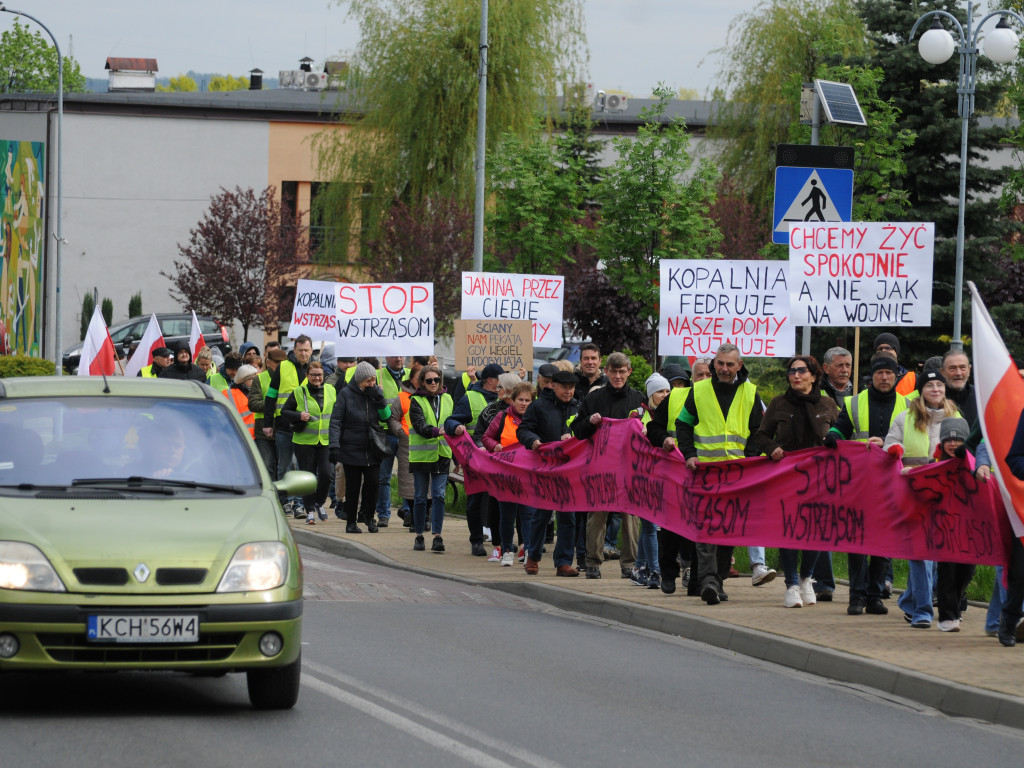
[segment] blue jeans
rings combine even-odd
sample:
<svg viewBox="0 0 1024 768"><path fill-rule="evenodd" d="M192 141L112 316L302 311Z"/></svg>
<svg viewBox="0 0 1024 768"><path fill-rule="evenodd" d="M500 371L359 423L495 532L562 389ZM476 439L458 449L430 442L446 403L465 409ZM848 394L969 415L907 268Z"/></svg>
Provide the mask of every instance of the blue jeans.
<svg viewBox="0 0 1024 768"><path fill-rule="evenodd" d="M537 562L541 560L547 526L552 517L552 512L548 510L541 510L530 507L522 506L521 510L525 513L522 524L522 534L525 541L528 560Z"/></svg>
<svg viewBox="0 0 1024 768"><path fill-rule="evenodd" d="M416 534L424 534L426 515L427 496L428 490L432 498L431 525L431 531L433 535L440 535L442 531L445 503L445 494L448 475L443 473L413 472L414 492L413 529Z"/></svg>
<svg viewBox="0 0 1024 768"><path fill-rule="evenodd" d="M391 515L391 477L396 458L399 439L388 433L387 438L394 451L392 455L384 457L380 466L379 488L376 506L377 517L382 520L388 520Z"/></svg>
<svg viewBox="0 0 1024 768"><path fill-rule="evenodd" d="M277 459L277 480L283 479L285 473L296 468L292 441L293 433L289 431L275 430L275 440ZM293 496L286 498L284 494L279 494L282 504L287 500L300 507L304 506L301 498Z"/></svg>
<svg viewBox="0 0 1024 768"><path fill-rule="evenodd" d="M765 554L765 547L748 547L748 554L750 566L758 563L766 565Z"/></svg>
<svg viewBox="0 0 1024 768"><path fill-rule="evenodd" d="M611 512L608 514L605 540L604 545L604 549L618 549L618 540L622 522L621 513Z"/></svg>
<svg viewBox="0 0 1024 768"><path fill-rule="evenodd" d="M574 562L576 553L576 545L579 527L585 527L585 520L572 512L556 512L556 538L553 558L555 567L566 565L572 566Z"/></svg>
<svg viewBox="0 0 1024 768"><path fill-rule="evenodd" d="M660 572L657 526L650 521L640 518L640 531L638 539L637 554L634 567L638 569L646 568L651 572Z"/></svg>
<svg viewBox="0 0 1024 768"><path fill-rule="evenodd" d="M993 632L998 630L999 623L1003 605L1006 599L1006 590L1002 583L1003 566L996 566L995 575L995 580L985 622L985 630Z"/></svg>
<svg viewBox="0 0 1024 768"><path fill-rule="evenodd" d="M934 565L933 561L909 560L908 585L906 591L899 598L898 605L901 610L911 615L911 621L926 621L931 622L934 618L932 602L932 569Z"/></svg>
<svg viewBox="0 0 1024 768"><path fill-rule="evenodd" d="M828 551L824 552L820 552L813 571L814 585L815 593L819 595L826 592L831 593L835 591L835 582L832 564L832 552Z"/></svg>
<svg viewBox="0 0 1024 768"><path fill-rule="evenodd" d="M800 579L812 576L820 553L816 551L779 548L780 562L784 572L784 579L786 587L799 585ZM798 568L798 555L800 563Z"/></svg>

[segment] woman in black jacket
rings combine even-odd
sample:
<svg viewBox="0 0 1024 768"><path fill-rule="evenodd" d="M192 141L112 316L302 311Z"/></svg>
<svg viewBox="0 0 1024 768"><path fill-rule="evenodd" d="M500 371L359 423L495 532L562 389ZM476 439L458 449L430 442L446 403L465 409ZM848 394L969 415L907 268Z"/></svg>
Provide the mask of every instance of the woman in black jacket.
<svg viewBox="0 0 1024 768"><path fill-rule="evenodd" d="M377 382L375 368L364 360L357 365L351 381L338 392L330 422L330 462L344 464L346 533L362 533L357 524L357 514L372 534L378 531L375 516L380 460L374 451L370 431L390 417L390 409ZM366 492L360 493L365 484Z"/></svg>
<svg viewBox="0 0 1024 768"><path fill-rule="evenodd" d="M822 372L817 360L813 356L801 356L792 357L786 364L789 389L769 402L754 438L759 451L775 461L781 460L788 451L821 446L823 438L838 418L838 409L833 399L822 393L820 384ZM780 559L785 574L786 592L784 602L785 607L797 607L813 605L816 601L812 575L820 552L780 548Z"/></svg>

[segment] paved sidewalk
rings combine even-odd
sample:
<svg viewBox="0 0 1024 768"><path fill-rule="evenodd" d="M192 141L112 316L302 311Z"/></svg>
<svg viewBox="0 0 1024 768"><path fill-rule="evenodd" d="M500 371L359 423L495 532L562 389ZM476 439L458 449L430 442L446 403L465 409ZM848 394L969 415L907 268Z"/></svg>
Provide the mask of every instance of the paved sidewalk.
<svg viewBox="0 0 1024 768"><path fill-rule="evenodd" d="M549 546L538 575L528 576L519 564L509 568L471 555L465 519L447 517L444 522L445 553L431 553L429 533L426 552L412 551L413 536L397 517L377 534L345 534L345 524L330 513L330 520L311 526L300 520L290 520L296 540L304 545L347 556L483 586L546 602L561 608L631 625L674 634L840 681L864 685L931 706L950 715L964 716L1024 729L1024 646L1006 648L984 633L985 608L972 602L959 633L911 629L893 600L885 601L891 612L886 616L847 616L847 587L838 586L834 602L796 609L782 608L784 588L781 576L766 586L753 587L749 577L730 578L724 585L730 601L710 607L680 587L674 595L639 587L620 577L619 561L605 562L600 580L555 577Z"/></svg>

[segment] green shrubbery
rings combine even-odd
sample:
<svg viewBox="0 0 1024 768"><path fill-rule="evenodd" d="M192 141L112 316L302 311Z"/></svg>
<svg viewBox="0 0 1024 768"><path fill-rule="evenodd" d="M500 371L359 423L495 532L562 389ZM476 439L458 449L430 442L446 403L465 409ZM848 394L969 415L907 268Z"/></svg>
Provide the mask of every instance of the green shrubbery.
<svg viewBox="0 0 1024 768"><path fill-rule="evenodd" d="M20 354L18 355L0 356L0 378L31 376L42 376L55 375L55 366L52 361Z"/></svg>

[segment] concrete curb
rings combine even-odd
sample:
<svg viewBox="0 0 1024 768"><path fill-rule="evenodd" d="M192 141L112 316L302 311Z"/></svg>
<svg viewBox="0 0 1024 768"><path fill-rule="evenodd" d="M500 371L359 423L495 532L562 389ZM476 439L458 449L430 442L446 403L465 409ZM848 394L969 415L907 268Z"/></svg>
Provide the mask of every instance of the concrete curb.
<svg viewBox="0 0 1024 768"><path fill-rule="evenodd" d="M911 671L889 664L761 631L754 630L703 617L628 602L620 599L581 593L542 583L508 582L485 582L401 563L359 543L305 530L293 530L293 536L299 544L344 557L484 588L494 589L551 605L557 608L627 625L678 636L836 681L868 687L922 704L951 716L972 718L1018 729L1024 729L1024 700Z"/></svg>

